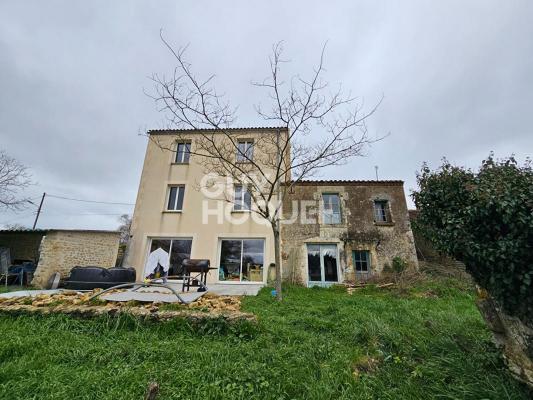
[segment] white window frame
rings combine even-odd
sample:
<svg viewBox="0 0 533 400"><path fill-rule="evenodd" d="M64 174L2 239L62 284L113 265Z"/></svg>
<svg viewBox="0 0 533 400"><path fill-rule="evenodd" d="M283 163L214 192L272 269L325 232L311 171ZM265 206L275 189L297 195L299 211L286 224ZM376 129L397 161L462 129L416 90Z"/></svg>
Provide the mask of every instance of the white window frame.
<svg viewBox="0 0 533 400"><path fill-rule="evenodd" d="M332 193L326 192L322 194L322 220L323 224L330 225L338 225L342 223L342 217L341 206L340 193ZM326 203L324 200L324 196L337 196L338 202L338 210L337 214L333 209L326 210ZM337 215L338 219L333 220Z"/></svg>
<svg viewBox="0 0 533 400"><path fill-rule="evenodd" d="M237 143L236 161L239 162L249 162L253 160L254 146L254 141L249 139L244 139L246 140L239 140ZM243 153L240 149L242 143L244 146L244 151Z"/></svg>
<svg viewBox="0 0 533 400"><path fill-rule="evenodd" d="M240 184L236 184L238 185L234 185L233 202L233 211L246 212L251 211L252 203L252 199L250 194L249 196L249 206L246 204L245 199L246 193L250 193L247 185ZM240 187L240 198L237 198L237 188Z"/></svg>
<svg viewBox="0 0 533 400"><path fill-rule="evenodd" d="M316 242L304 243L305 249L305 263L306 283L307 287L318 286L324 287L328 287L334 285L343 281L341 274L340 248L339 243ZM308 245L317 245L321 246L332 245L336 247L337 273L337 281L310 281L309 278L308 252ZM324 268L323 263L322 252L320 249L320 254L321 274L324 275Z"/></svg>
<svg viewBox="0 0 533 400"><path fill-rule="evenodd" d="M190 154L191 142L185 141L181 141L176 143L176 153L174 161L175 164L189 164L190 160ZM181 145L185 146L184 151L180 153L179 149L180 145ZM185 158L188 153L187 160L185 160ZM181 154L181 160L180 158L179 160L180 156Z"/></svg>
<svg viewBox="0 0 533 400"><path fill-rule="evenodd" d="M184 207L185 197L185 185L181 185L175 184L177 185L168 185L167 190L167 192L165 204L165 211L170 212L182 212ZM174 208L169 208L169 204L171 195L171 191L173 188L177 188L176 195L174 203ZM178 202L179 204L180 190L182 193L182 197L181 208L177 208Z"/></svg>

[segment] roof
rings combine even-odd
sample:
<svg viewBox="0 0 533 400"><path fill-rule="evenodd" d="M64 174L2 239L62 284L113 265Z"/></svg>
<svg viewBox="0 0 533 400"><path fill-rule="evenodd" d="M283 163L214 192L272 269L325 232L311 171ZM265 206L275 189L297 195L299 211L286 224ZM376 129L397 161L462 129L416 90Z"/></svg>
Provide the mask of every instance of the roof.
<svg viewBox="0 0 533 400"><path fill-rule="evenodd" d="M88 233L120 233L119 231L113 230L99 230L77 229L0 229L0 233L36 233L45 234L49 232L67 232Z"/></svg>
<svg viewBox="0 0 533 400"><path fill-rule="evenodd" d="M0 233L40 233L44 234L48 232L50 230L46 229L36 229L22 228L18 228L16 229L2 229L1 228Z"/></svg>
<svg viewBox="0 0 533 400"><path fill-rule="evenodd" d="M208 128L202 129L195 129L191 128L181 129L151 129L146 132L151 135L154 134L173 134L181 132L186 132L191 133L198 132L227 131L237 132L258 131L288 130L288 127L234 127L236 128L213 129Z"/></svg>
<svg viewBox="0 0 533 400"><path fill-rule="evenodd" d="M331 186L340 185L363 186L402 186L404 182L401 180L304 180L296 183L296 185L306 186L310 186L333 185Z"/></svg>

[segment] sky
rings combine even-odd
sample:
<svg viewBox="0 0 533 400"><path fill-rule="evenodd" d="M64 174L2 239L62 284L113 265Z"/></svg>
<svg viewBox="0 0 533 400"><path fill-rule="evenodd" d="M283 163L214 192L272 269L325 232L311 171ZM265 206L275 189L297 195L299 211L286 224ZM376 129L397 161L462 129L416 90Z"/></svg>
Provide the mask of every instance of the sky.
<svg viewBox="0 0 533 400"><path fill-rule="evenodd" d="M377 164L380 179L404 179L406 195L416 187L416 172L425 160L435 169L443 156L455 164L476 168L492 150L498 158L515 154L520 161L533 154L533 2L529 1L337 1L151 1L29 1L3 0L0 4L0 148L30 168L33 184L24 192L37 204L43 192L56 197L46 197L37 228L116 229L119 215L132 212L139 182L147 140L142 132L165 125L164 117L145 92L153 90L149 77L154 73L170 73L175 64L158 36L161 28L166 39L176 47L189 45L186 57L199 77L216 74L215 85L238 110L237 126L262 126L266 123L254 112L254 104L269 104L265 92L249 84L268 75L268 57L273 44L283 40L288 64L283 72L289 79L295 72L307 77L318 60L322 46L327 41L324 78L333 85L339 84L361 99L368 109L383 95L383 102L368 122L370 135L390 135L365 150L365 156L322 172L322 179L374 179ZM37 205L17 213L0 211L0 225L17 224L32 227ZM58 197L125 204L101 204L66 200Z"/></svg>

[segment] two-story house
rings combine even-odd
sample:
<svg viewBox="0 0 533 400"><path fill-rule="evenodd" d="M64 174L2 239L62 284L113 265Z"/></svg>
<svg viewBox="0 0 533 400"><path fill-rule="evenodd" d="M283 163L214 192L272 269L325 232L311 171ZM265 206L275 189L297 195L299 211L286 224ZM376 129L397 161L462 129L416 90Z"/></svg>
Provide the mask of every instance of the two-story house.
<svg viewBox="0 0 533 400"><path fill-rule="evenodd" d="M252 198L244 185L234 179L221 185L209 184L209 173L216 169L217 159L206 159L198 154L197 147L203 136L196 130L151 130L148 144L132 224L132 234L126 263L136 268L138 277L142 278L166 271L170 278L179 279L182 260L186 258L209 259L213 268L208 277L208 283L231 283L236 284L265 283L269 274L269 266L275 262L273 233L270 226L250 211L254 206ZM400 257L412 267L417 267L415 247L409 221L402 181L302 181L292 186L283 199L283 213L281 233L283 278L309 285L324 285L365 277L379 272L396 257ZM258 146L262 138L288 133L286 129L272 128L234 128L221 133L212 132L212 138L223 141L231 135L230 153L223 155L244 163L252 159L259 168L275 157L276 150Z"/></svg>
<svg viewBox="0 0 533 400"><path fill-rule="evenodd" d="M321 180L323 181L301 181L294 186L289 196L285 198L283 207L286 223L282 225L282 253L284 279L305 284L309 286L318 285L323 286L348 280L364 279L374 274L378 274L387 266L392 267L394 258L397 257L404 261L412 268L418 268L415 246L402 181L381 180L371 181Z"/></svg>

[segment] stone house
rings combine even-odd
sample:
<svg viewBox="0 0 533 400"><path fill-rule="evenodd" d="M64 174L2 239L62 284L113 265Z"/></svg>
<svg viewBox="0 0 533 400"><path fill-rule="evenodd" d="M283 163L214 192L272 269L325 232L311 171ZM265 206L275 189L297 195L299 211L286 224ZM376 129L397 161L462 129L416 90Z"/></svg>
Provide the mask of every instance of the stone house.
<svg viewBox="0 0 533 400"><path fill-rule="evenodd" d="M374 274L378 274L387 266L391 266L395 257L400 257L410 268L418 268L415 246L402 181L393 180L359 181L322 180L297 182L283 203L284 221L282 228L282 251L284 278L291 281L311 286L364 279Z"/></svg>

